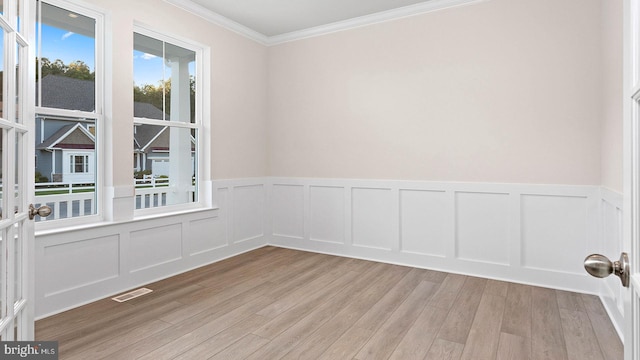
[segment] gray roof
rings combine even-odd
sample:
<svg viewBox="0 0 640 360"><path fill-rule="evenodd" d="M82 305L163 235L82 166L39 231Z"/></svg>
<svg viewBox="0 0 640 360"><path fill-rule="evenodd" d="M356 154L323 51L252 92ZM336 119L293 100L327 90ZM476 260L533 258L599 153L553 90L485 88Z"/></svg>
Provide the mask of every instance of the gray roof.
<svg viewBox="0 0 640 360"><path fill-rule="evenodd" d="M37 145L35 149L42 150L48 149L53 146L60 147L64 147L82 149L94 149L94 140L79 123L76 123L63 126L43 142ZM66 139L70 139L70 142L64 143ZM76 127L76 131L70 131Z"/></svg>
<svg viewBox="0 0 640 360"><path fill-rule="evenodd" d="M153 119L163 120L163 112L159 109L150 103L134 102L134 117L142 118ZM166 115L166 120L169 120L169 115Z"/></svg>
<svg viewBox="0 0 640 360"><path fill-rule="evenodd" d="M57 75L48 75L41 79L40 84L42 88L42 101L41 106L54 108L76 110L91 112L95 110L95 85L94 81L88 80L83 80Z"/></svg>
<svg viewBox="0 0 640 360"><path fill-rule="evenodd" d="M136 129L134 143L135 150L141 150L149 146L151 141L160 133L167 128L154 125L140 124L141 125L136 125ZM163 146L168 147L168 138L162 142Z"/></svg>
<svg viewBox="0 0 640 360"><path fill-rule="evenodd" d="M41 80L42 92L42 102L41 106L62 109L77 110L91 112L95 110L95 82L91 80L83 80L60 75L47 75ZM163 120L163 112L159 109L150 103L134 102L134 117ZM169 114L165 117L169 121Z"/></svg>
<svg viewBox="0 0 640 360"><path fill-rule="evenodd" d="M91 112L95 110L95 82L91 80L83 80L60 75L48 75L41 79L42 93L42 102L41 106L62 109L77 110ZM158 134L164 130L164 127L142 124L137 126L135 134L134 145L135 150L139 150L143 147L147 146ZM134 102L134 117L153 119L163 119L163 111L149 103ZM36 147L39 149L44 149L50 146L55 142L74 125L68 125L63 127L43 142ZM168 121L169 117L167 114L166 118Z"/></svg>
<svg viewBox="0 0 640 360"><path fill-rule="evenodd" d="M35 148L40 150L45 149L51 146L57 141L67 132L72 128L76 125L75 124L71 124L62 127L51 136L44 141L40 144L38 144Z"/></svg>

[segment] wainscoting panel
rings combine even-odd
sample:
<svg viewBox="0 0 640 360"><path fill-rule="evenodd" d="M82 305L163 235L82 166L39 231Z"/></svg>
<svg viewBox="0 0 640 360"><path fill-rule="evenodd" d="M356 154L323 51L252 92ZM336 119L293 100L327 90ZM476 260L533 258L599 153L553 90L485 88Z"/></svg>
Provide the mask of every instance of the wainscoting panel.
<svg viewBox="0 0 640 360"><path fill-rule="evenodd" d="M450 212L447 193L443 191L405 190L400 190L400 217L401 239L401 252L444 257L446 256L446 245L448 241L447 224Z"/></svg>
<svg viewBox="0 0 640 360"><path fill-rule="evenodd" d="M317 241L330 242L343 244L345 241L345 189L341 187L321 186L311 186L309 189L309 195L310 219L309 223L310 239Z"/></svg>
<svg viewBox="0 0 640 360"><path fill-rule="evenodd" d="M264 178L214 181L209 192L213 197L212 201L216 207L140 219L134 221L103 223L88 227L36 233L36 295L35 304L36 318L42 318L96 300L113 295L266 245L266 239L262 236L265 222L266 202ZM241 240L234 243L231 238Z"/></svg>
<svg viewBox="0 0 640 360"><path fill-rule="evenodd" d="M272 222L273 232L279 236L286 236L300 239L304 238L304 187L295 185L281 185L273 184L270 202L272 214Z"/></svg>
<svg viewBox="0 0 640 360"><path fill-rule="evenodd" d="M43 274L44 280L42 284L45 296L51 296L59 293L71 291L85 286L119 277L119 236L113 235L89 239L80 239L66 243L54 243L43 248L44 256L44 262L42 266L50 270ZM83 270L67 274L58 264L62 264Z"/></svg>
<svg viewBox="0 0 640 360"><path fill-rule="evenodd" d="M152 227L130 232L129 260L130 268L132 273L175 261L179 261L182 257L182 235L181 223L162 226Z"/></svg>
<svg viewBox="0 0 640 360"><path fill-rule="evenodd" d="M186 228L189 248L188 249L188 255L192 256L215 250L228 245L225 232L224 221L221 217L213 217L215 218L210 218L191 221L187 230Z"/></svg>
<svg viewBox="0 0 640 360"><path fill-rule="evenodd" d="M240 242L262 237L264 233L265 207L265 192L263 184L253 184L249 185L235 186L233 196L233 218L234 242Z"/></svg>
<svg viewBox="0 0 640 360"><path fill-rule="evenodd" d="M485 193L455 192L455 214L456 254L457 258L470 261L484 262L503 265L508 265L510 244L509 238L509 195L505 193Z"/></svg>
<svg viewBox="0 0 640 360"><path fill-rule="evenodd" d="M521 224L523 251L523 267L551 270L565 273L584 274L583 261L587 251L588 227L589 221L588 212L590 199L586 197L531 195L521 195ZM573 261L566 255L572 253L579 254L578 261Z"/></svg>
<svg viewBox="0 0 640 360"><path fill-rule="evenodd" d="M390 189L378 188L352 188L352 242L354 246L366 247L376 249L391 250L398 241L394 241L397 235L393 233L392 217L393 199L392 193Z"/></svg>
<svg viewBox="0 0 640 360"><path fill-rule="evenodd" d="M270 244L285 247L419 267L596 294L599 286L581 268L589 244L597 243L600 187L583 186L431 182L336 179L270 178L267 187L273 201L285 200L289 205L280 204L270 207L278 211L271 216L278 219L285 214L304 229L296 229L297 234L303 233L304 237L281 236L274 227L267 229ZM280 194L286 185L304 192L293 197ZM291 209L297 209L298 215L292 214Z"/></svg>

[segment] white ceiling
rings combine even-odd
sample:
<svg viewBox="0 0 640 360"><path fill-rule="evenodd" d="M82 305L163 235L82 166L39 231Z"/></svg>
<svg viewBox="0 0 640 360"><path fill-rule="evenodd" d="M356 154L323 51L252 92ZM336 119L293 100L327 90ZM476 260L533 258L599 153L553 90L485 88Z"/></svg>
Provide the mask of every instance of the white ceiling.
<svg viewBox="0 0 640 360"><path fill-rule="evenodd" d="M394 19L485 0L164 0L211 21L262 43L269 45L327 33Z"/></svg>
<svg viewBox="0 0 640 360"><path fill-rule="evenodd" d="M190 0L195 3L269 37L302 30L394 9L427 1L421 0Z"/></svg>

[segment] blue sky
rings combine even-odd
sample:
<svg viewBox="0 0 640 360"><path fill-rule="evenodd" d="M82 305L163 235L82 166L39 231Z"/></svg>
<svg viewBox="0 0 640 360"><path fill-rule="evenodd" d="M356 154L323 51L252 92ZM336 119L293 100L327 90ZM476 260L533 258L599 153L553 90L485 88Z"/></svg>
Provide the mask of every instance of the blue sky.
<svg viewBox="0 0 640 360"><path fill-rule="evenodd" d="M134 84L138 86L148 84L155 85L157 86L163 78L163 63L162 58L134 50L133 54L134 70ZM169 70L165 76L169 76Z"/></svg>
<svg viewBox="0 0 640 360"><path fill-rule="evenodd" d="M95 71L95 53L94 55L95 41L93 38L43 24L42 27L42 52L41 56L47 58L52 62L59 58L66 64L79 60L84 62L90 67L91 71ZM142 53L135 50L133 56L135 77L134 81L136 85L149 84L158 85L163 76L163 63L161 58Z"/></svg>
<svg viewBox="0 0 640 360"><path fill-rule="evenodd" d="M95 44L95 39L82 35L70 32L57 28L42 24L42 41L41 56L47 58L52 62L59 58L66 64L79 60L83 61L90 67L91 71L95 71L95 56L94 52Z"/></svg>

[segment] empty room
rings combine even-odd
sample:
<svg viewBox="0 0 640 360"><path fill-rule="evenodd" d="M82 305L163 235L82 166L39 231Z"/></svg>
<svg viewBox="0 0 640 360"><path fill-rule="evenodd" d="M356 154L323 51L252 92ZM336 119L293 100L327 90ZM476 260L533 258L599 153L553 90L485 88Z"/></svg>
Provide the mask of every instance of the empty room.
<svg viewBox="0 0 640 360"><path fill-rule="evenodd" d="M116 0L0 0L3 53L0 64L1 185L0 334L2 357L89 359L640 359L640 152L640 0Z"/></svg>

